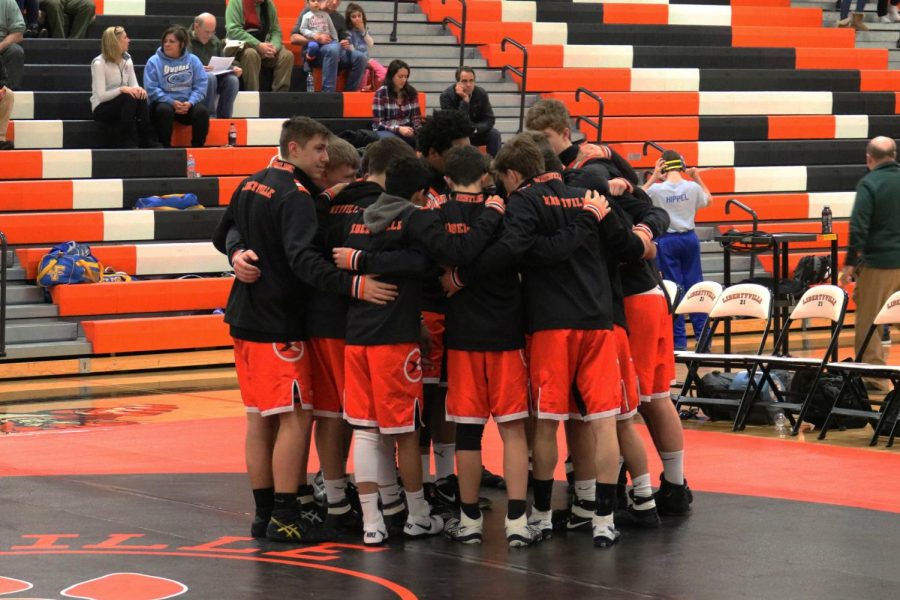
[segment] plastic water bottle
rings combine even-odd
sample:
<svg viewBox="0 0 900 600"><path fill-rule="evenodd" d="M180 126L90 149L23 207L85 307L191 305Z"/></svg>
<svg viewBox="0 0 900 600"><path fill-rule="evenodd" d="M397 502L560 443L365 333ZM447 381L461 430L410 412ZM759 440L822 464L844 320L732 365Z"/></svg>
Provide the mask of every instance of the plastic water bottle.
<svg viewBox="0 0 900 600"><path fill-rule="evenodd" d="M315 92L315 84L312 72L311 71L307 73L306 84L306 92Z"/></svg>
<svg viewBox="0 0 900 600"><path fill-rule="evenodd" d="M779 438L785 438L789 436L790 432L790 428L786 417L783 412L778 412L775 418L775 429L777 434Z"/></svg>
<svg viewBox="0 0 900 600"><path fill-rule="evenodd" d="M228 143L227 145L232 147L237 145L237 130L236 126L233 121L230 125L228 133Z"/></svg>
<svg viewBox="0 0 900 600"><path fill-rule="evenodd" d="M186 174L187 178L195 178L199 176L196 170L196 165L195 160L192 154L187 154L187 172Z"/></svg>
<svg viewBox="0 0 900 600"><path fill-rule="evenodd" d="M832 212L829 206L826 205L823 209L821 214L822 230L822 234L832 234Z"/></svg>

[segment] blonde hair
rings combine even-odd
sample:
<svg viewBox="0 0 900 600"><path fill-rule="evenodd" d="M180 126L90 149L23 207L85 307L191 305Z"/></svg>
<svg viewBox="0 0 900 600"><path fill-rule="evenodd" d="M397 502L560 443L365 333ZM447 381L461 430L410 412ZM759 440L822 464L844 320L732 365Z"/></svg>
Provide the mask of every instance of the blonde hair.
<svg viewBox="0 0 900 600"><path fill-rule="evenodd" d="M527 129L535 131L542 131L546 129L551 129L557 133L562 134L566 128L569 128L569 114L565 104L558 100L554 99L541 99L529 108L525 118L525 125Z"/></svg>
<svg viewBox="0 0 900 600"><path fill-rule="evenodd" d="M346 166L352 167L355 170L359 170L360 164L360 157L356 148L344 139L332 135L329 139L327 148L328 158L328 163L327 168L330 170Z"/></svg>
<svg viewBox="0 0 900 600"><path fill-rule="evenodd" d="M101 53L105 62L117 63L123 58L123 53L119 44L118 35L125 35L125 29L120 26L112 26L105 29L101 38Z"/></svg>

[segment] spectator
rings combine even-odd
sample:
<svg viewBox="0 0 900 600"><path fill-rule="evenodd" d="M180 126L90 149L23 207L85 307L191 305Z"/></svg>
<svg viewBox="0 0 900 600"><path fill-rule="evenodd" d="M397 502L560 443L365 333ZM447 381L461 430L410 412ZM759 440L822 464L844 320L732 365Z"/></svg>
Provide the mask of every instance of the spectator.
<svg viewBox="0 0 900 600"><path fill-rule="evenodd" d="M148 107L147 92L138 85L133 63L128 51L130 40L124 27L107 27L101 38L101 54L91 62L92 84L91 106L94 120L100 122L112 125L117 137L117 145L124 148L145 147L160 147L160 144L153 139Z"/></svg>
<svg viewBox="0 0 900 600"><path fill-rule="evenodd" d="M347 23L351 44L355 50L367 56L368 66L361 90L374 90L381 86L385 78L387 69L377 60L368 57L369 50L374 46L374 40L368 31L366 14L362 7L355 3L350 3L347 8L345 16L345 23Z"/></svg>
<svg viewBox="0 0 900 600"><path fill-rule="evenodd" d="M208 76L208 82L206 96L204 102L210 115L214 115L219 118L227 119L232 117L234 104L239 90L239 78L243 71L238 65L233 65L230 72L212 75L212 69L209 65L212 57L222 57L224 43L215 34L217 23L215 16L209 13L203 13L195 17L191 32L191 52L199 58Z"/></svg>
<svg viewBox="0 0 900 600"><path fill-rule="evenodd" d="M695 218L697 210L710 205L711 196L695 168L687 172L694 181L684 179L685 164L682 156L672 150L666 150L658 162L652 178L649 182L661 181L650 186L647 191L654 205L662 208L669 214L670 222L668 232L659 238L657 259L664 278L673 281L686 290L703 279L699 240L695 232ZM673 320L673 333L675 349L685 350L687 345L684 318L681 314ZM706 315L696 313L691 315L694 336L698 339L706 320Z"/></svg>
<svg viewBox="0 0 900 600"><path fill-rule="evenodd" d="M290 91L291 76L293 67L293 55L283 46L281 30L275 5L272 0L235 0L228 3L225 14L227 40L243 42L243 48L238 54L243 72L244 89L250 91L259 91L260 87L259 79L261 67L273 68L274 72L272 91L279 92Z"/></svg>
<svg viewBox="0 0 900 600"><path fill-rule="evenodd" d="M852 0L840 0L840 14L837 27L851 27L859 31L868 31L868 27L864 24L864 15L863 11L865 8L866 0L857 0L856 5L856 11L852 16L852 21L849 13Z"/></svg>
<svg viewBox="0 0 900 600"><path fill-rule="evenodd" d="M6 133L14 104L14 95L12 91L6 87L7 79L7 73L2 61L0 61L0 150L9 150L14 149L14 143L6 139Z"/></svg>
<svg viewBox="0 0 900 600"><path fill-rule="evenodd" d="M144 73L144 84L151 104L150 109L151 117L156 129L158 138L164 147L170 147L174 120L192 126L191 146L202 147L205 143L209 127L209 113L203 101L206 93L208 77L199 59L189 51L189 34L183 26L169 26L162 35L161 46L147 62Z"/></svg>
<svg viewBox="0 0 900 600"><path fill-rule="evenodd" d="M355 50L351 44L349 35L344 17L337 12L341 0L323 0L325 11L328 12L337 34L338 45L328 45L321 47L319 55L311 65L322 68L322 90L332 92L336 90L337 75L339 70L350 70L344 87L344 91L356 91L360 88L368 60L367 56ZM300 46L307 45L310 41L300 32L300 24L309 7L300 14L291 34L291 43ZM322 44L321 40L312 40Z"/></svg>
<svg viewBox="0 0 900 600"><path fill-rule="evenodd" d="M58 38L64 38L81 39L85 37L89 26L93 22L95 14L95 7L94 0L41 0L40 5L45 14L48 27L51 37Z"/></svg>
<svg viewBox="0 0 900 600"><path fill-rule="evenodd" d="M855 339L855 352L859 352L867 333L877 314L892 293L900 289L900 179L900 167L896 160L896 145L893 139L886 137L876 137L869 142L866 151L866 164L870 171L858 183L850 220L850 236L846 262L841 274L841 283L845 284L855 278L856 285L853 297L856 304ZM869 343L861 362L877 365L885 365L884 349L880 343ZM887 391L886 381L866 381L869 387Z"/></svg>
<svg viewBox="0 0 900 600"><path fill-rule="evenodd" d="M307 9L300 15L299 33L307 40L305 52L305 60L309 63L315 62L319 55L320 49L324 49L327 53L339 54L340 48L337 39L337 32L329 15L322 7L327 4L327 0L307 0Z"/></svg>
<svg viewBox="0 0 900 600"><path fill-rule="evenodd" d="M26 29L24 32L24 38L32 38L47 37L48 33L46 29L41 26L38 21L39 15L39 0L15 0L22 12L25 21Z"/></svg>
<svg viewBox="0 0 900 600"><path fill-rule="evenodd" d="M0 59L3 63L7 73L7 87L13 90L20 90L24 69L24 50L20 44L23 39L23 34L25 30L25 23L20 9L14 0L0 0Z"/></svg>
<svg viewBox="0 0 900 600"><path fill-rule="evenodd" d="M471 144L478 146L485 145L489 154L494 157L501 147L501 136L499 131L494 127L495 119L488 94L485 90L475 84L475 71L470 67L464 66L457 69L456 74L456 84L447 88L440 96L440 105L442 110L458 110L465 113L474 124L474 130L470 137Z"/></svg>
<svg viewBox="0 0 900 600"><path fill-rule="evenodd" d="M393 136L398 136L412 146L416 146L416 135L422 121L421 109L418 100L418 93L415 88L408 83L410 71L409 66L404 61L397 59L389 64L384 85L377 90L373 98L373 128L381 138Z"/></svg>

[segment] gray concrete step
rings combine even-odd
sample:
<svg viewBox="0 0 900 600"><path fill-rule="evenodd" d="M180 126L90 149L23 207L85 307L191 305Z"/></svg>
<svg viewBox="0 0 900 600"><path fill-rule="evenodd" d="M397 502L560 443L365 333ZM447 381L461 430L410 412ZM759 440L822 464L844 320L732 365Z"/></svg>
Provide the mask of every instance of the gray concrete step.
<svg viewBox="0 0 900 600"><path fill-rule="evenodd" d="M440 23L431 23L423 22L419 23L407 22L398 22L398 38L404 38L409 35L422 36L438 36L446 34L450 36ZM373 22L369 21L369 31L377 41L379 35L389 35L393 28L393 24L388 22Z"/></svg>
<svg viewBox="0 0 900 600"><path fill-rule="evenodd" d="M15 320L41 318L50 318L58 316L58 306L48 303L33 303L31 304L11 304L7 306L7 316L8 322Z"/></svg>
<svg viewBox="0 0 900 600"><path fill-rule="evenodd" d="M46 319L22 319L7 322L6 331L6 344L49 342L74 340L77 336L77 324L73 323Z"/></svg>
<svg viewBox="0 0 900 600"><path fill-rule="evenodd" d="M13 266L7 267L7 279L9 283L20 281L24 281L26 274L24 269L18 266Z"/></svg>
<svg viewBox="0 0 900 600"><path fill-rule="evenodd" d="M412 57L408 59L402 59L410 66L413 78L418 78L421 69L444 69L450 72L451 76L449 82L453 81L453 73L459 64L458 51L450 52L451 56L441 57ZM476 77L479 69L487 69L487 63L483 58L465 58L465 65L476 69ZM396 57L385 58L384 66L387 67L389 62ZM378 59L380 63L382 59Z"/></svg>
<svg viewBox="0 0 900 600"><path fill-rule="evenodd" d="M43 302L43 292L38 286L30 285L9 285L7 288L7 301L8 305L35 303Z"/></svg>
<svg viewBox="0 0 900 600"><path fill-rule="evenodd" d="M25 360L35 358L45 358L88 355L92 352L91 344L83 340L71 340L67 341L39 342L35 343L18 343L8 344L6 350L6 357L0 361Z"/></svg>
<svg viewBox="0 0 900 600"><path fill-rule="evenodd" d="M398 35L398 43L419 45L450 46L454 46L458 48L458 44L455 38L451 34L441 35L421 35L406 34L402 35ZM375 33L373 36L376 46L389 44L390 42L388 33L380 34Z"/></svg>
<svg viewBox="0 0 900 600"><path fill-rule="evenodd" d="M392 14L394 9L395 4L391 1L371 0L358 0L358 2L366 12L367 17L372 13L379 12ZM418 13L419 11L417 4L413 2L408 2L402 1L397 4L399 14ZM341 8L345 8L347 3L345 2Z"/></svg>
<svg viewBox="0 0 900 600"><path fill-rule="evenodd" d="M449 79L445 78L439 81L417 81L414 73L411 82L419 92L432 93L437 94L435 101L440 93L444 91L453 79L452 74ZM492 106L494 103L495 94L499 93L518 94L519 90L517 85L511 82L497 81L499 82L479 82L479 86L484 88L491 96Z"/></svg>
<svg viewBox="0 0 900 600"><path fill-rule="evenodd" d="M400 58L408 62L415 58L445 58L449 57L459 59L459 46L406 43L403 39L395 43L377 43L370 51L369 55L384 63L386 67L388 59ZM464 58L482 57L476 48L466 47Z"/></svg>

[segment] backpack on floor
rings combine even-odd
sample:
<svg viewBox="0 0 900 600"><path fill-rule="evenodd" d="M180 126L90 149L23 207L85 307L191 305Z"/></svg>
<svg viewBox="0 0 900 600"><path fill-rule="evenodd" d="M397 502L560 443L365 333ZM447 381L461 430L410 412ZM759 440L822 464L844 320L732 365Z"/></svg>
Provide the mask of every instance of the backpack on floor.
<svg viewBox="0 0 900 600"><path fill-rule="evenodd" d="M95 283L100 281L103 273L103 265L93 256L89 246L70 241L55 246L45 255L40 259L36 280L39 285L45 288L60 284Z"/></svg>
<svg viewBox="0 0 900 600"><path fill-rule="evenodd" d="M799 281L807 288L812 285L826 283L831 275L831 263L830 256L826 255L809 255L801 258L796 267L793 274L793 279Z"/></svg>
<svg viewBox="0 0 900 600"><path fill-rule="evenodd" d="M826 373L821 376L817 387L809 406L805 421L813 424L817 427L822 427L836 398L841 391L843 379L840 375ZM868 400L868 395L862 382L858 377L852 376L844 390L837 405L842 408L871 411L872 407ZM807 371L797 371L791 383L790 391L795 394L798 402L802 402L811 386L815 376L815 372ZM869 423L869 419L862 417L838 416L833 418L831 427L842 430L863 428ZM856 390L856 395L850 391L850 385Z"/></svg>

